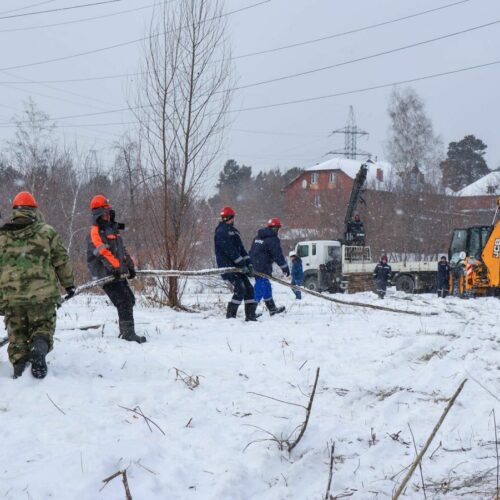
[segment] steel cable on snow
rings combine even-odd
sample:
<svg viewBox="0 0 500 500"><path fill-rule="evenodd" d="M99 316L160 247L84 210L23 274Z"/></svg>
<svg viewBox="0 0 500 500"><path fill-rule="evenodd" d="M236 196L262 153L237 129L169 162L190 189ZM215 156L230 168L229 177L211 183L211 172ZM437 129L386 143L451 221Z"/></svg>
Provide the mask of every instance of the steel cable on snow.
<svg viewBox="0 0 500 500"><path fill-rule="evenodd" d="M436 312L425 313L416 311L398 309L359 302L340 300L309 289L302 286L294 285L282 279L267 275L263 273L255 272L255 276L264 278L294 290L300 291L318 298L341 305L369 308L388 312L418 316L433 316L439 314ZM152 278L167 278L171 277L184 278L195 278L218 275L231 272L242 273L242 268L219 268L215 269L193 270L138 270L136 273L137 277ZM64 302L95 287L103 286L114 281L116 278L112 276L91 281L76 287L75 294L68 298L63 299ZM8 343L8 336L0 340L0 348ZM124 279L128 275L123 275Z"/></svg>
<svg viewBox="0 0 500 500"><path fill-rule="evenodd" d="M362 307L390 312L420 316L432 316L439 313L424 313L416 311L398 309L382 306L352 301L346 301L337 299L309 289L302 286L294 285L282 279L267 275L263 273L255 272L255 276L264 278L294 290L300 291L318 298L342 305ZM195 270L179 271L181 270L137 270L137 277L173 277L184 278L209 276L218 275L225 273L242 273L242 268L219 268L215 269ZM74 295L77 295L94 287L104 285L113 281L115 278L111 277L107 277L78 286Z"/></svg>

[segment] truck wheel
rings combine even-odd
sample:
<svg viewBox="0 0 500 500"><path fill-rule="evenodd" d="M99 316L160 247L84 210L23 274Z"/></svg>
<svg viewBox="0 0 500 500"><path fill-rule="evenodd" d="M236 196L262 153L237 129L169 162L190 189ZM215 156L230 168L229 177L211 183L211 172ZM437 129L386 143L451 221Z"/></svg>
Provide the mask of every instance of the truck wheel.
<svg viewBox="0 0 500 500"><path fill-rule="evenodd" d="M415 288L415 284L414 280L411 276L407 275L401 275L403 276L399 276L396 280L396 290L411 294L414 293Z"/></svg>
<svg viewBox="0 0 500 500"><path fill-rule="evenodd" d="M318 280L317 276L309 276L305 278L304 283L304 287L310 290L315 291L319 291Z"/></svg>

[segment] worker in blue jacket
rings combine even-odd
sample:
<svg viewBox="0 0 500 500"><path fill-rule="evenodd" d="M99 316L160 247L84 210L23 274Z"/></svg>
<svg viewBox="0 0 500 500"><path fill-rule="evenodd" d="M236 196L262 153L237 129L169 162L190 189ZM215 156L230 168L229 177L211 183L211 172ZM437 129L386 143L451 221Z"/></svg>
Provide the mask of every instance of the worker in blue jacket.
<svg viewBox="0 0 500 500"><path fill-rule="evenodd" d="M291 284L293 285L302 286L303 284L304 274L302 262L301 258L296 255L295 251L290 251L289 256L291 263L291 273L292 279ZM302 296L300 290L294 290L293 291L296 297L296 299L301 300Z"/></svg>
<svg viewBox="0 0 500 500"><path fill-rule="evenodd" d="M216 259L218 268L232 268L236 267L241 268L241 272L227 272L222 274L222 278L232 285L234 292L231 300L228 304L227 309L226 318L236 318L238 307L244 300L245 304L245 317L246 321L257 321L256 312L257 304L254 298L254 289L249 279L253 274L253 268L248 254L244 247L239 231L234 226L234 222L236 213L233 208L226 206L220 210L221 221L216 228L214 239Z"/></svg>
<svg viewBox="0 0 500 500"><path fill-rule="evenodd" d="M253 242L250 252L251 261L256 272L262 273L271 276L273 263L276 263L282 270L285 276L290 276L290 270L282 251L280 241L278 237L278 232L281 227L281 221L277 218L271 218L268 223L266 228L259 229L256 237ZM285 306L277 307L273 299L271 283L267 278L256 276L255 289L255 300L257 304L263 299L271 316L285 311Z"/></svg>

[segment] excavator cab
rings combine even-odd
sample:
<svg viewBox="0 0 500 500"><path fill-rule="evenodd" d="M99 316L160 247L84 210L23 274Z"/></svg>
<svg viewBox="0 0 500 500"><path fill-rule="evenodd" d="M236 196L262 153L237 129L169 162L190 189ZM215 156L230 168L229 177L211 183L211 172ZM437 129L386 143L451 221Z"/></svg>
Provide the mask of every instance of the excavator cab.
<svg viewBox="0 0 500 500"><path fill-rule="evenodd" d="M489 285L488 268L483 261L482 257L484 249L488 242L494 226L484 226L474 226L467 228L459 228L454 230L449 250L449 260L451 268L451 274L450 293L457 296L464 297L469 297L489 294Z"/></svg>

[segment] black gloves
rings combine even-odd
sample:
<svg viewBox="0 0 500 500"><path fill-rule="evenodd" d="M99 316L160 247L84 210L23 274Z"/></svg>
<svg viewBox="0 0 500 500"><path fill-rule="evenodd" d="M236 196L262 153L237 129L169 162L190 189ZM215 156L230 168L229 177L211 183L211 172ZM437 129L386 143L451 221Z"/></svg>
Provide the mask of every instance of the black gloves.
<svg viewBox="0 0 500 500"><path fill-rule="evenodd" d="M287 277L291 276L290 275L290 271L289 266L286 266L286 267L282 269L283 274Z"/></svg>
<svg viewBox="0 0 500 500"><path fill-rule="evenodd" d="M65 289L67 293L67 294L64 299L67 300L71 299L75 294L76 290L76 287L74 286L70 286Z"/></svg>
<svg viewBox="0 0 500 500"><path fill-rule="evenodd" d="M244 265L242 269L243 274L244 274L249 277L254 277L254 272L252 263L247 265Z"/></svg>
<svg viewBox="0 0 500 500"><path fill-rule="evenodd" d="M121 272L119 268L115 268L114 270L113 268L112 274L113 278L117 280L121 278Z"/></svg>
<svg viewBox="0 0 500 500"><path fill-rule="evenodd" d="M137 274L135 269L134 268L130 268L132 269L129 269L129 273L128 277L129 279L133 279L135 278Z"/></svg>

